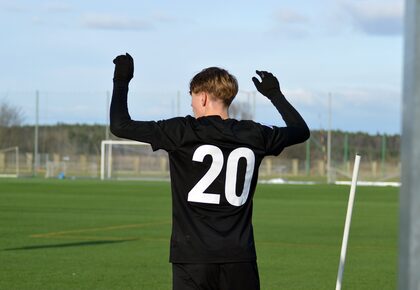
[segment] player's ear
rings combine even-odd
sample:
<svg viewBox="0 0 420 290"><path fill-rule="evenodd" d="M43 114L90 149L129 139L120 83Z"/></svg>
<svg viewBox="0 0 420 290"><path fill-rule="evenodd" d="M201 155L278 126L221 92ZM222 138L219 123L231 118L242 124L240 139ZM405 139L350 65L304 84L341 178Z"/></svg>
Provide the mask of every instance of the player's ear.
<svg viewBox="0 0 420 290"><path fill-rule="evenodd" d="M206 105L208 101L208 94L205 92L203 92L201 96L201 104L203 107L206 106Z"/></svg>

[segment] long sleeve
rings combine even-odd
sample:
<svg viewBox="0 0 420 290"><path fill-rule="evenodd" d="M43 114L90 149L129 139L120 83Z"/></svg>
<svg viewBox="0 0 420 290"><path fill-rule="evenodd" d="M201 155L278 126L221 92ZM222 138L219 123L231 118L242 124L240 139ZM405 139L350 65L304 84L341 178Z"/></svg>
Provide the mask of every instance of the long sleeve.
<svg viewBox="0 0 420 290"><path fill-rule="evenodd" d="M114 83L110 112L110 129L113 134L118 137L139 141L149 143L153 146L156 142L156 136L160 128L155 121L133 121L128 111L127 99L128 93L128 82L124 81L116 81Z"/></svg>
<svg viewBox="0 0 420 290"><path fill-rule="evenodd" d="M124 133L124 128L129 127L132 121L128 111L127 101L128 91L128 82L122 81L114 81L112 97L110 111L110 130L114 135L119 136Z"/></svg>
<svg viewBox="0 0 420 290"><path fill-rule="evenodd" d="M299 113L286 99L282 93L270 99L271 101L282 117L286 124L286 129L288 132L288 142L287 146L297 144L306 141L310 136L310 131L306 123L302 117Z"/></svg>
<svg viewBox="0 0 420 290"><path fill-rule="evenodd" d="M138 121L132 120L128 110L127 100L128 94L128 82L122 81L114 81L114 85L110 110L110 129L113 134L118 137L144 142L151 144L153 150L163 149L168 151L173 150L177 147L182 135L182 118L176 118L159 121Z"/></svg>

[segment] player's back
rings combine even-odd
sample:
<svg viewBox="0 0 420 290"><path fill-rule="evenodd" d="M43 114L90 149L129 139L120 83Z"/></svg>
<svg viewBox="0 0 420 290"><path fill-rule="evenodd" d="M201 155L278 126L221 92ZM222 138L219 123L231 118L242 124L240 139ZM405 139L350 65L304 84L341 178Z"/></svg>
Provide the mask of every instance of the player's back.
<svg viewBox="0 0 420 290"><path fill-rule="evenodd" d="M209 116L196 119L192 117L188 117L162 121L171 123L161 124L171 141L178 144L172 150L168 150L169 154L173 201L173 230L171 244L171 262L228 262L251 261L256 259L252 226L252 200L258 177L258 169L264 156L268 154L267 147L272 138L269 133L275 129L250 121L239 121L232 119L224 120L218 116Z"/></svg>

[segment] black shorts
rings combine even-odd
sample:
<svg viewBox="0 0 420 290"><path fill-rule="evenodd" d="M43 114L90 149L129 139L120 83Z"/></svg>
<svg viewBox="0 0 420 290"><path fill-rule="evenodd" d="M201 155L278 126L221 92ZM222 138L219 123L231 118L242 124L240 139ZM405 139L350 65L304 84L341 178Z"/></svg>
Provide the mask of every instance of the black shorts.
<svg viewBox="0 0 420 290"><path fill-rule="evenodd" d="M260 286L257 262L245 262L243 263L204 264L184 264L174 263L172 267L173 269L173 290L259 290Z"/></svg>

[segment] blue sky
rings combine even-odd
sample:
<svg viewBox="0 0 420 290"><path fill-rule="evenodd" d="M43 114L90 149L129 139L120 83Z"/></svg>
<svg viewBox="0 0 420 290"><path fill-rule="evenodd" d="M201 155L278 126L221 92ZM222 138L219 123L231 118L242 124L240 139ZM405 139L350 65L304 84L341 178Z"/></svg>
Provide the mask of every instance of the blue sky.
<svg viewBox="0 0 420 290"><path fill-rule="evenodd" d="M247 102L255 89L251 80L256 69L272 71L279 79L283 92L302 114L312 129L325 129L328 125L328 95L332 97L332 129L394 134L400 132L400 123L403 44L403 0L348 0L218 1L125 1L33 1L0 1L1 46L0 99L22 108L26 123L34 123L35 91L40 90L40 122L45 124L64 123L106 123L107 93L112 90L113 58L118 54L129 52L135 59L135 75L130 87L129 105L132 117L136 119L160 119L191 113L188 84L193 75L208 66L223 66L238 78L240 89L236 102ZM256 120L260 122L283 125L281 118L264 97L256 94ZM178 93L180 104L177 108Z"/></svg>

